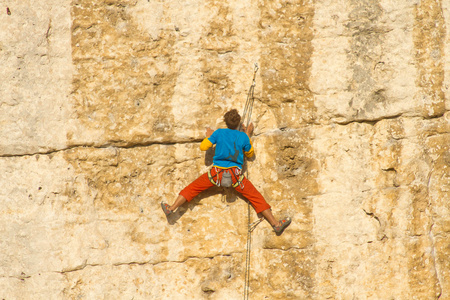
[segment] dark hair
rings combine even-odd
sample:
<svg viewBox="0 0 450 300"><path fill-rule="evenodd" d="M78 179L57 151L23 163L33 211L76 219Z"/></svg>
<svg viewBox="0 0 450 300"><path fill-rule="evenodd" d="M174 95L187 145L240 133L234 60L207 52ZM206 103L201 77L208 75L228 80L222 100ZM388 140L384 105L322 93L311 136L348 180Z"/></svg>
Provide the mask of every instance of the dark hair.
<svg viewBox="0 0 450 300"><path fill-rule="evenodd" d="M241 119L241 117L236 109L233 109L224 114L224 120L226 124L229 129L236 129L239 127Z"/></svg>

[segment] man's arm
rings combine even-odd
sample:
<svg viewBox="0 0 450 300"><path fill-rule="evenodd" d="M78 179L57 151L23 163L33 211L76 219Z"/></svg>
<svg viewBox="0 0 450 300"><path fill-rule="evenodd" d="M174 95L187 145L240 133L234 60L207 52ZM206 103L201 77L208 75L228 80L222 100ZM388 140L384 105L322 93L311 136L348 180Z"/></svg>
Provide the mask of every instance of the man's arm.
<svg viewBox="0 0 450 300"><path fill-rule="evenodd" d="M208 138L214 133L214 129L213 131L210 127L207 127L206 130L206 137Z"/></svg>
<svg viewBox="0 0 450 300"><path fill-rule="evenodd" d="M251 122L247 128L246 128L244 124L243 127L244 131L248 136L250 139L253 132L254 128L253 122L252 124Z"/></svg>
<svg viewBox="0 0 450 300"><path fill-rule="evenodd" d="M243 125L244 132L246 133L249 138L251 147L249 151L244 152L245 156L249 158L251 158L254 154L254 149L251 140L251 136L253 132L254 128L254 127L253 123L250 123L248 127L245 127L245 125Z"/></svg>
<svg viewBox="0 0 450 300"><path fill-rule="evenodd" d="M213 145L209 139L208 138L215 132L210 128L208 127L206 130L206 137L202 142L200 146L200 150L202 151L206 151L213 146Z"/></svg>
<svg viewBox="0 0 450 300"><path fill-rule="evenodd" d="M248 158L249 158L253 157L254 153L254 149L251 141L250 139L250 143L251 147L249 151L244 152L245 156Z"/></svg>

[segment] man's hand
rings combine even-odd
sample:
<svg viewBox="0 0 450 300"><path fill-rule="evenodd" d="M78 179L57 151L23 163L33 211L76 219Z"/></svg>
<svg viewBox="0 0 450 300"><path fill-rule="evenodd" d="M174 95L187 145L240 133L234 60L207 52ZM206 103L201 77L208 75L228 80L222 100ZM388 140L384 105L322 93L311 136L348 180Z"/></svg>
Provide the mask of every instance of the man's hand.
<svg viewBox="0 0 450 300"><path fill-rule="evenodd" d="M247 126L249 127L245 127L245 125L243 125L244 132L245 132L250 138L253 132L254 128L254 127L253 123L251 123Z"/></svg>
<svg viewBox="0 0 450 300"><path fill-rule="evenodd" d="M207 127L206 130L206 137L208 138L214 133L214 129L213 131L210 127Z"/></svg>

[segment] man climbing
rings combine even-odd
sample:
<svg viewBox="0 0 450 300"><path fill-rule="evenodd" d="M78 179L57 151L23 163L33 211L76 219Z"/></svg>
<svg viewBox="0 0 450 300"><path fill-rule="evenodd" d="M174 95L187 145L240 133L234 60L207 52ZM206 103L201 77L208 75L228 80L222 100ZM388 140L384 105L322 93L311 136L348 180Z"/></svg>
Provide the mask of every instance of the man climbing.
<svg viewBox="0 0 450 300"><path fill-rule="evenodd" d="M244 160L244 156L251 158L254 154L254 150L250 138L253 131L253 124L250 124L246 129L243 125L244 133L238 130L240 123L241 117L235 108L224 114L224 120L228 128L214 131L207 127L206 138L201 142L200 149L204 152L216 144L213 166L210 171L202 175L182 190L172 206L162 201L161 206L166 216L172 214L176 209L187 201L190 201L201 192L215 185L232 186L249 201L257 213L261 213L272 226L275 232L279 234L291 223L291 218L285 218L278 221L272 214L270 205L266 202L264 198L247 178L241 174L242 167ZM230 181L228 185L225 181Z"/></svg>

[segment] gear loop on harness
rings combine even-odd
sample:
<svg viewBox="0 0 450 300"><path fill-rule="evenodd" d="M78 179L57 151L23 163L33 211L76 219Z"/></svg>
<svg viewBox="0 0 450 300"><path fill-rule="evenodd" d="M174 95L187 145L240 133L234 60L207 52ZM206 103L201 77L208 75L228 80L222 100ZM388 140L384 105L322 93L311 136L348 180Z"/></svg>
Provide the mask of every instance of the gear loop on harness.
<svg viewBox="0 0 450 300"><path fill-rule="evenodd" d="M242 182L245 177L242 173L241 175L241 171L237 166L235 172L230 171L232 170L227 169L223 169L215 167L214 166L215 173L213 176L211 172L211 168L208 172L208 178L212 184L213 184L219 187L221 186L221 181L219 178L219 174L221 173L228 172L233 175L236 181L236 182L231 185L231 187L236 188L240 186L242 190L244 188L244 184ZM214 179L216 176L216 180Z"/></svg>

